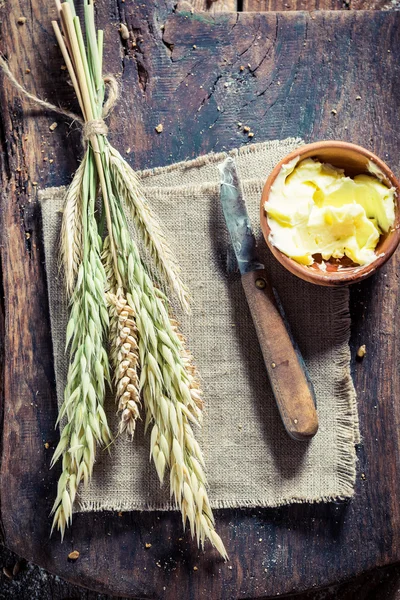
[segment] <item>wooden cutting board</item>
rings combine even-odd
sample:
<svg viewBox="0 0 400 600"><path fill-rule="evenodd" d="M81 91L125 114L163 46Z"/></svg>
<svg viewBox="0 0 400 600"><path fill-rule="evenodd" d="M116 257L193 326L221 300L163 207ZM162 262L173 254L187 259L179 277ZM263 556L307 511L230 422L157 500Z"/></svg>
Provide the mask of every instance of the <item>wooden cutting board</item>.
<svg viewBox="0 0 400 600"><path fill-rule="evenodd" d="M187 536L182 536L179 515L167 513L103 513L78 515L62 546L57 535L49 540L49 515L59 469L48 469L57 434L54 430L56 404L40 217L36 189L68 183L81 155L80 131L55 114L46 114L21 102L6 81L0 91L1 113L1 262L4 299L0 321L3 440L1 471L1 528L4 542L17 553L70 581L104 592L139 598L258 598L308 589L344 579L371 568L400 560L399 470L399 347L396 337L400 324L398 305L400 260L398 252L378 276L351 290L353 356L360 343L368 346L364 361L352 364L359 401L362 436L355 498L351 502L320 505L295 505L277 509L222 511L216 516L231 559L228 565L216 561L213 552L199 553ZM238 121L250 126L256 141L300 135L307 141L339 138L364 145L386 160L398 175L400 168L400 13L335 12L203 15L174 11L173 1L145 2L97 0L98 23L105 28L106 70L119 76L123 85L121 100L110 120L110 139L138 170L252 142L235 125ZM56 15L49 2L17 0L1 8L2 30L1 50L9 57L11 69L30 90L64 107L72 99L49 22ZM126 23L135 38L122 44L118 32L120 20ZM80 550L80 559L72 564L66 557L72 549ZM161 135L153 129L161 122L165 128ZM48 127L55 121L59 125L52 133ZM28 18L24 25L17 23L19 16Z"/></svg>

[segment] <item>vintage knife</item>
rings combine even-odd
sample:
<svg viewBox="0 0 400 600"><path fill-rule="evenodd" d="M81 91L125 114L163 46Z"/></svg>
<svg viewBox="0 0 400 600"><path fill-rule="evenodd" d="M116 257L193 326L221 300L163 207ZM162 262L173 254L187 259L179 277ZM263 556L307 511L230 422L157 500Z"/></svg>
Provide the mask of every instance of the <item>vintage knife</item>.
<svg viewBox="0 0 400 600"><path fill-rule="evenodd" d="M268 281L266 271L257 254L256 243L242 193L235 163L232 158L227 158L219 167L221 174L221 200L224 214L241 275L241 279L258 337L270 381L283 423L289 435L296 440L307 440L316 434L318 427L318 420L315 404L315 394L302 357L292 337L278 297Z"/></svg>

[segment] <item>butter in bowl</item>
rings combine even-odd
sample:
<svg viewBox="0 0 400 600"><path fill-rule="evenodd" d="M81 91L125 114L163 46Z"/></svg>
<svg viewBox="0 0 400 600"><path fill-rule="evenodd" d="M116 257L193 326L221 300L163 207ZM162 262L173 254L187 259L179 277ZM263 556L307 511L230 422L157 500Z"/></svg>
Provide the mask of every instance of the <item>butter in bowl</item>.
<svg viewBox="0 0 400 600"><path fill-rule="evenodd" d="M386 262L393 253L400 241L399 183L387 165L366 149L346 142L328 141L302 146L283 159L273 170L264 187L261 203L261 227L268 246L277 259L290 271L304 280L321 285L333 286L357 282L367 277Z"/></svg>

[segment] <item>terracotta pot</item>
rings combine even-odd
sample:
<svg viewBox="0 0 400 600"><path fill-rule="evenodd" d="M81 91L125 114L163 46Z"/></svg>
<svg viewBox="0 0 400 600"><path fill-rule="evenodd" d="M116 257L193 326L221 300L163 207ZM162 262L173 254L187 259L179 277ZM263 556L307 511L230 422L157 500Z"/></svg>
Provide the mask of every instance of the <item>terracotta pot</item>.
<svg viewBox="0 0 400 600"><path fill-rule="evenodd" d="M370 276L390 258L400 242L400 184L390 169L382 160L366 149L350 143L338 141L323 141L302 146L288 155L278 163L268 178L263 190L260 209L260 222L264 237L269 248L277 260L288 270L302 279L315 284L327 286L345 285L358 282ZM323 271L317 268L300 264L284 254L269 242L270 229L264 208L264 204L268 199L271 187L280 171L282 166L295 158L300 156L300 160L314 158L345 170L346 175L353 176L364 173L369 173L368 168L369 160L374 163L384 176L384 180L387 185L396 189L395 223L392 230L386 235L381 237L375 251L376 259L371 264L364 266L341 266L339 270Z"/></svg>

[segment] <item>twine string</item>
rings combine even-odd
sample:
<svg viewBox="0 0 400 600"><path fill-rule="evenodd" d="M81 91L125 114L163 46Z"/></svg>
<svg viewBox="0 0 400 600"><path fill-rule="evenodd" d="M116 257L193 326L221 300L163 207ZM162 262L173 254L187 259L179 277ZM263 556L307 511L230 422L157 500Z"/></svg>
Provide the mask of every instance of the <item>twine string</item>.
<svg viewBox="0 0 400 600"><path fill-rule="evenodd" d="M78 115L71 111L57 106L30 93L25 87L20 84L11 71L6 60L0 54L0 68L3 73L8 79L16 90L24 97L43 109L58 113L70 119L79 123L83 129L83 140L86 141L94 135L107 135L108 131L108 127L103 119L108 117L116 105L119 95L119 90L118 83L112 75L107 75L103 77L104 82L108 89L108 96L102 108L102 118L98 119L94 119L86 122Z"/></svg>

